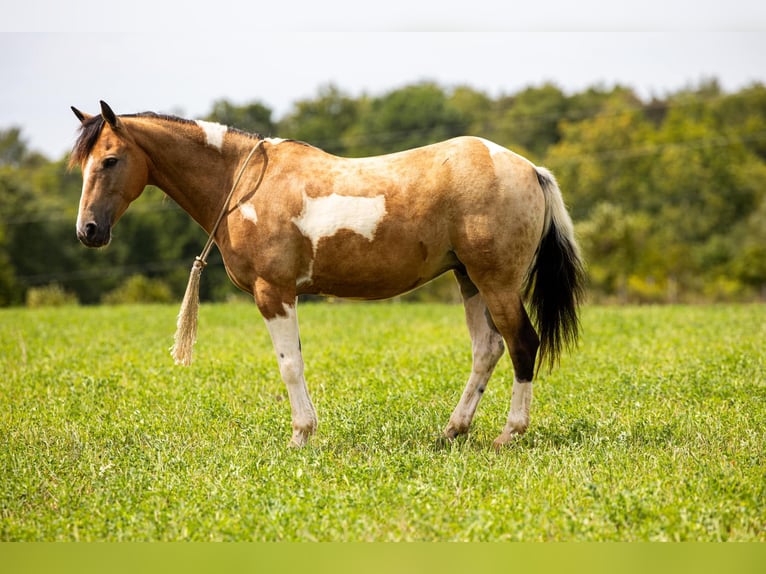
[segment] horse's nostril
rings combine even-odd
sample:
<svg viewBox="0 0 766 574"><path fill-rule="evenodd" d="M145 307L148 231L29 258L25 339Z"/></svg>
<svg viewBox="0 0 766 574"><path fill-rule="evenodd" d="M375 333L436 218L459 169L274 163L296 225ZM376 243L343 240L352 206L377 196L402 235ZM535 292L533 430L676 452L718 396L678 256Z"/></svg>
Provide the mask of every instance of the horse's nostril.
<svg viewBox="0 0 766 574"><path fill-rule="evenodd" d="M94 222L90 222L85 224L84 229L86 239L93 239L97 232L97 226Z"/></svg>
<svg viewBox="0 0 766 574"><path fill-rule="evenodd" d="M77 237L83 244L89 247L101 247L108 244L110 240L110 225L100 225L94 221L90 221L77 227Z"/></svg>

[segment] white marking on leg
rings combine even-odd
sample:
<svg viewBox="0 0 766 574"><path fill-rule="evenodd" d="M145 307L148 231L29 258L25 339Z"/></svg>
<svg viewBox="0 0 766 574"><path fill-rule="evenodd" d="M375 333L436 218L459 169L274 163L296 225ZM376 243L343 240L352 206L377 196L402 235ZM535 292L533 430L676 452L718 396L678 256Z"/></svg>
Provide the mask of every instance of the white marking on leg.
<svg viewBox="0 0 766 574"><path fill-rule="evenodd" d="M207 145L209 145L221 151L223 147L223 140L228 128L227 126L212 122L201 120L196 120L196 124L202 129L205 135Z"/></svg>
<svg viewBox="0 0 766 574"><path fill-rule="evenodd" d="M310 239L315 254L319 241L323 238L332 236L342 229L347 229L364 237L370 241L374 239L376 230L380 222L386 214L385 197L381 195L372 197L343 196L334 193L328 196L313 198L304 195L303 209L300 215L292 220L304 236Z"/></svg>
<svg viewBox="0 0 766 574"><path fill-rule="evenodd" d="M510 441L516 436L524 435L530 423L530 413L533 391L532 382L519 381L514 378L510 410L507 422L501 434L495 441L495 445L499 446Z"/></svg>
<svg viewBox="0 0 766 574"><path fill-rule="evenodd" d="M253 223L253 224L257 224L258 220L257 213L254 206L248 203L240 204L240 212L243 218Z"/></svg>
<svg viewBox="0 0 766 574"><path fill-rule="evenodd" d="M453 438L459 434L467 432L486 387L487 383L504 351L503 339L499 333L491 327L486 313L487 309L481 295L475 295L464 302L467 325L471 336L473 360L472 365L472 372L459 402L452 414L444 434L449 438Z"/></svg>
<svg viewBox="0 0 766 574"><path fill-rule="evenodd" d="M300 347L300 343L296 308L293 304L284 306L285 314L266 321L267 328L271 336L278 362L281 376L286 386L291 406L293 430L291 442L292 446L302 446L306 444L310 435L317 429L317 419L315 410L309 395L304 375L304 364Z"/></svg>
<svg viewBox="0 0 766 574"><path fill-rule="evenodd" d="M532 382L519 381L514 379L510 409L507 426L513 431L522 435L527 429L530 421L530 411L533 392L533 386Z"/></svg>

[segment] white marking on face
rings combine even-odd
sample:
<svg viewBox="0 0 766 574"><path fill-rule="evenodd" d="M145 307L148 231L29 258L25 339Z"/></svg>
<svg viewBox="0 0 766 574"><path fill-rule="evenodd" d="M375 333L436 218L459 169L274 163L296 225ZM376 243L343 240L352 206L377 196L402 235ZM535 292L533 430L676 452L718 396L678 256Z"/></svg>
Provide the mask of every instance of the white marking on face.
<svg viewBox="0 0 766 574"><path fill-rule="evenodd" d="M85 184L92 171L95 160L94 160L93 156L89 156L84 169L83 174L83 187Z"/></svg>
<svg viewBox="0 0 766 574"><path fill-rule="evenodd" d="M381 195L373 197L342 196L334 193L326 197L310 198L304 194L303 210L300 215L292 220L304 236L310 239L315 253L321 239L332 236L342 229L347 229L364 237L371 242L374 238L377 227L386 214L385 197Z"/></svg>
<svg viewBox="0 0 766 574"><path fill-rule="evenodd" d="M257 224L258 219L257 214L255 207L251 204L248 203L240 205L240 212L243 218L253 223L253 224Z"/></svg>
<svg viewBox="0 0 766 574"><path fill-rule="evenodd" d="M81 197L81 202L80 207L78 210L78 215L76 225L78 230L80 229L82 214L82 199L86 190L88 183L88 181L92 173L95 161L93 157L89 156L83 170L83 181Z"/></svg>
<svg viewBox="0 0 766 574"><path fill-rule="evenodd" d="M228 128L227 126L212 122L201 120L196 120L196 124L204 131L207 145L209 145L221 151L223 147L223 140Z"/></svg>

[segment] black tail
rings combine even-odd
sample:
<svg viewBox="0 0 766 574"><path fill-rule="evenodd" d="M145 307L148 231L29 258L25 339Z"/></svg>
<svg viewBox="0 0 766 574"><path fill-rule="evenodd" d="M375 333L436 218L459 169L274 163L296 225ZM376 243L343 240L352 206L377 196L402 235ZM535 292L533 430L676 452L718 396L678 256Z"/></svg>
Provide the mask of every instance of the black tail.
<svg viewBox="0 0 766 574"><path fill-rule="evenodd" d="M550 172L542 168L537 168L538 180L544 193L546 204L546 226L536 256L528 272L524 295L528 302L540 339L540 357L538 368L545 362L551 369L556 364L563 349L574 346L578 339L580 326L578 312L584 293L584 267L575 238L571 220L566 210L559 188Z"/></svg>

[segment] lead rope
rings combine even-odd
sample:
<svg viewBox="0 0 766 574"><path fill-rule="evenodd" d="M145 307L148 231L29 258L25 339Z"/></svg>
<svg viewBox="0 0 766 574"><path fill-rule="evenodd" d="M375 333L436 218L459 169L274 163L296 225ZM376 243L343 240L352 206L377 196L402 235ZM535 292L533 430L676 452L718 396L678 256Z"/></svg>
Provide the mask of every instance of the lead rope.
<svg viewBox="0 0 766 574"><path fill-rule="evenodd" d="M177 321L177 330L174 337L175 342L171 349L171 354L176 364L187 366L191 364L193 347L196 340L199 302L199 287L201 274L207 263L207 258L212 248L215 234L226 212L230 202L248 164L255 153L262 145L264 140L259 140L246 158L223 204L217 219L210 233L206 244L201 254L195 258L190 274L189 280L179 313ZM253 191L255 192L262 182L267 164L267 160L264 155L263 166Z"/></svg>

